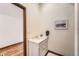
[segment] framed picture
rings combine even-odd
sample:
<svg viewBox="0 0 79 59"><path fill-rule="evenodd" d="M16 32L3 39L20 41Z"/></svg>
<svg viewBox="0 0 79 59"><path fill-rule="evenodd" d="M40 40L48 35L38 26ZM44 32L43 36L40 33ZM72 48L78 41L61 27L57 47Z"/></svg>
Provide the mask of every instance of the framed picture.
<svg viewBox="0 0 79 59"><path fill-rule="evenodd" d="M68 28L68 20L58 20L56 21L55 22L55 29L58 30L67 30Z"/></svg>

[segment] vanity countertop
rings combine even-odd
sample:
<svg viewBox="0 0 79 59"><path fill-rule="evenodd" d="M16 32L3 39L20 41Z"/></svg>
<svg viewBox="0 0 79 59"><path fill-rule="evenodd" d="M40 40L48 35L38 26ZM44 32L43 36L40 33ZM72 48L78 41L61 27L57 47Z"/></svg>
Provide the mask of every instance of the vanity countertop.
<svg viewBox="0 0 79 59"><path fill-rule="evenodd" d="M32 38L28 40L31 42L38 43L42 42L42 41L47 39L47 36L43 36L43 37Z"/></svg>

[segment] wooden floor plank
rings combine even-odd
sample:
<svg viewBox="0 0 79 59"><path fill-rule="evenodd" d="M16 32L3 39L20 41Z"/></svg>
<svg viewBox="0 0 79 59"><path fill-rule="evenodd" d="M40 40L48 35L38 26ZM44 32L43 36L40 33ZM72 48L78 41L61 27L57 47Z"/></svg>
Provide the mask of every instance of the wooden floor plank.
<svg viewBox="0 0 79 59"><path fill-rule="evenodd" d="M8 56L23 56L23 43L19 43L21 44L17 44L6 47L2 49L0 49L0 57L1 55Z"/></svg>

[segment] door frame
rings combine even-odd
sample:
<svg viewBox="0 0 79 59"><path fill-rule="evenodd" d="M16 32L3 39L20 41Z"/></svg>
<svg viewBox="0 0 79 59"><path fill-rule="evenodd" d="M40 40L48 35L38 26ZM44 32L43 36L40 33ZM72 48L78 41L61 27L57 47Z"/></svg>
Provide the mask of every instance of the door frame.
<svg viewBox="0 0 79 59"><path fill-rule="evenodd" d="M23 9L23 52L24 56L27 56L27 45L26 32L26 7L25 7L19 3L11 3L14 5L22 9Z"/></svg>

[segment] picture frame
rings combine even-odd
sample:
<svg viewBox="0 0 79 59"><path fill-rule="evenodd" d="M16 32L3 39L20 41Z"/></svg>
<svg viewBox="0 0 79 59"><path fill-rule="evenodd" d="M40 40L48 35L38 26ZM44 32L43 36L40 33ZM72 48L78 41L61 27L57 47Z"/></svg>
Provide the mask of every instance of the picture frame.
<svg viewBox="0 0 79 59"><path fill-rule="evenodd" d="M56 20L55 23L55 29L58 30L67 30L68 28L68 20Z"/></svg>

